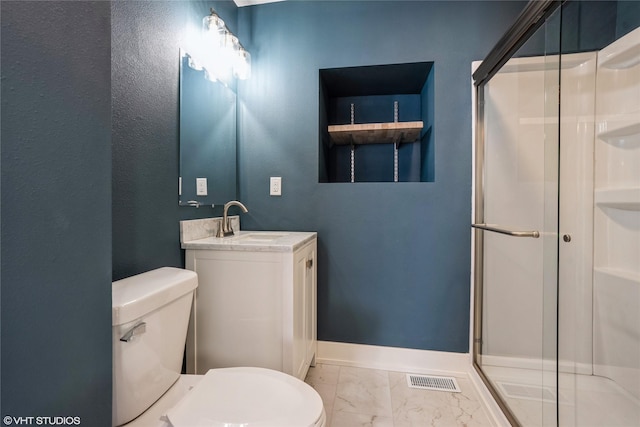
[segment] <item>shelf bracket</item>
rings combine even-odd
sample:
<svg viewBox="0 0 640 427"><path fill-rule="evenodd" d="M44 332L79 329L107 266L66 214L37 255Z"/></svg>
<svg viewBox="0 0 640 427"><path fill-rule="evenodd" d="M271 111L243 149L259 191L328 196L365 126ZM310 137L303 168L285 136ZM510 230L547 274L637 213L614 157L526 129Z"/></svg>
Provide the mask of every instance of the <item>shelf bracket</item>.
<svg viewBox="0 0 640 427"><path fill-rule="evenodd" d="M350 148L350 182L353 183L355 182L355 145L352 140L352 142Z"/></svg>
<svg viewBox="0 0 640 427"><path fill-rule="evenodd" d="M394 145L394 182L399 182L399 167L398 152L399 144L397 141Z"/></svg>

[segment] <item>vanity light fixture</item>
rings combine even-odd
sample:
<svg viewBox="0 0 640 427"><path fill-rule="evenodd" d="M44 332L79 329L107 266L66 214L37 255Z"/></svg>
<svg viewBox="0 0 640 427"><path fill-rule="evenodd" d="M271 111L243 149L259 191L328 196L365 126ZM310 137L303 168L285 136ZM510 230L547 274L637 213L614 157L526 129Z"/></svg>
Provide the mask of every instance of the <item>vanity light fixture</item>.
<svg viewBox="0 0 640 427"><path fill-rule="evenodd" d="M201 50L202 60L202 67L206 69L208 75L211 80L222 79L227 76L232 75L236 78L243 80L248 79L251 73L251 57L249 53L242 45L238 39L228 28L224 22L212 8L210 15L203 19L202 32L202 41L203 45Z"/></svg>

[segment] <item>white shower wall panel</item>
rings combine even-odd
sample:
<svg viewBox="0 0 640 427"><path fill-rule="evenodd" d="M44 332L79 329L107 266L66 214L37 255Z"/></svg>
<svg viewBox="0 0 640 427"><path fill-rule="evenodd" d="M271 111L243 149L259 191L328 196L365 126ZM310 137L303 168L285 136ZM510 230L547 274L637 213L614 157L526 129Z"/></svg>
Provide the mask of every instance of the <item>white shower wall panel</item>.
<svg viewBox="0 0 640 427"><path fill-rule="evenodd" d="M545 169L557 163L557 150L550 150L549 138L558 132L558 112L545 104L544 94L552 93L553 78L557 78L558 57L513 58L485 89L485 104L486 144L493 144L485 153L485 222L527 230L545 230L545 203L558 198L548 174L545 181ZM593 149L595 104L594 100L596 53L563 55L561 79L562 99L560 188L562 204L560 211L560 232L571 234L573 244L561 246L559 255L561 259L559 297L563 306L560 321L560 335L564 341L559 353L561 369L568 371L591 371L592 355L592 263ZM522 239L484 232L484 297L483 362L526 367L539 365L543 350L554 346L555 336L543 329L543 317L555 308L555 301L545 301L545 274L555 275L543 258L546 235L539 239Z"/></svg>
<svg viewBox="0 0 640 427"><path fill-rule="evenodd" d="M640 399L640 49L640 27L600 51L598 55L595 167L594 243L594 374L611 378L636 398Z"/></svg>
<svg viewBox="0 0 640 427"><path fill-rule="evenodd" d="M637 266L640 262L640 240L637 233L640 228L640 216L637 211L621 209L605 206L597 205L595 209L595 222L596 238L595 257L597 261L596 268L619 270L621 274L639 274Z"/></svg>
<svg viewBox="0 0 640 427"><path fill-rule="evenodd" d="M571 236L571 242L564 242L561 237L559 242L558 297L560 308L558 312L558 323L559 343L558 350L559 368L562 372L592 374L592 320L593 218L594 140L595 118L595 90L597 53L590 52L562 56L561 85L560 154L560 195L559 232L561 236L567 234Z"/></svg>
<svg viewBox="0 0 640 427"><path fill-rule="evenodd" d="M640 377L639 373L640 353L640 293L640 287L634 277L626 277L597 269L594 274L595 294L594 314L596 327L595 332L595 374L613 379L618 384L640 400Z"/></svg>
<svg viewBox="0 0 640 427"><path fill-rule="evenodd" d="M525 230L540 230L543 225L543 212L538 207L544 203L544 145L540 143L544 136L544 109L540 107L543 103L544 83L542 73L535 71L525 71L515 65L512 72L502 72L494 77L485 89L485 139L487 146L485 157L485 222ZM540 358L541 325L533 319L539 319L542 305L542 287L538 285L542 280L542 243L540 239L519 239L492 233L484 233L484 273L485 277L483 355L522 358Z"/></svg>

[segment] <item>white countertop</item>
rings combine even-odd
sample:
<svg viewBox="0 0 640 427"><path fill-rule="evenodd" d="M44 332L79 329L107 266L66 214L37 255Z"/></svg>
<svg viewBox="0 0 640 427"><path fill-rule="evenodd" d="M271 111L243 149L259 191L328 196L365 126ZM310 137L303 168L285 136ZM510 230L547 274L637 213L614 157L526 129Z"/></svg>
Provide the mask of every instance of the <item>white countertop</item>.
<svg viewBox="0 0 640 427"><path fill-rule="evenodd" d="M318 237L316 232L265 231L253 231L243 230L238 232L233 236L220 238L216 237L206 237L194 240L185 241L180 244L183 249L242 251L285 252L293 252L304 245Z"/></svg>

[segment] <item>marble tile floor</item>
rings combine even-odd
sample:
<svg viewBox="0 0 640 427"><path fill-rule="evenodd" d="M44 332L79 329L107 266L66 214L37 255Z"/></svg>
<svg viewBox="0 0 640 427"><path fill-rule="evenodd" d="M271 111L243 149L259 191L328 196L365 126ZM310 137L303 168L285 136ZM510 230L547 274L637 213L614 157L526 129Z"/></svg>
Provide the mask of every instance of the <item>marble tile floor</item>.
<svg viewBox="0 0 640 427"><path fill-rule="evenodd" d="M426 390L410 388L407 384L406 373L324 364L318 364L309 370L305 381L317 390L323 400L327 416L327 427L418 427L491 426L489 418L469 379L456 377L462 393Z"/></svg>

